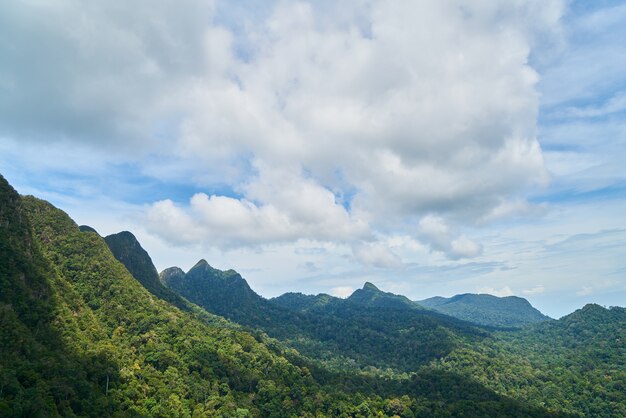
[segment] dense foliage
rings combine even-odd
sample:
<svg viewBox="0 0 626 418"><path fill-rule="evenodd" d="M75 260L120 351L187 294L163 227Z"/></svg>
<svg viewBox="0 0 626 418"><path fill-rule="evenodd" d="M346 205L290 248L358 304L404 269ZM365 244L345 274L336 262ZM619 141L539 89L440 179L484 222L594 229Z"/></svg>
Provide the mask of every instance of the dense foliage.
<svg viewBox="0 0 626 418"><path fill-rule="evenodd" d="M329 303L317 303L315 309L308 305L308 312L289 309L273 301L269 301L256 294L239 274L232 270L223 271L213 268L202 260L186 273L177 268L170 268L161 273L161 279L169 287L191 301L211 312L248 326L261 329L272 337L279 339L310 358L332 362L334 367L394 369L406 372L414 370L432 360L443 357L464 342L476 341L488 335L485 331L459 320L421 308L403 296L382 292L369 283L346 300L324 298Z"/></svg>
<svg viewBox="0 0 626 418"><path fill-rule="evenodd" d="M404 296L386 292L380 291L376 286L369 282L366 282L362 289L357 289L348 299L349 303L357 304L361 306L373 308L409 309L422 309L421 307Z"/></svg>
<svg viewBox="0 0 626 418"><path fill-rule="evenodd" d="M500 393L551 409L581 413L591 417L626 417L626 321L626 309L615 307L606 309L594 304L587 306L557 321L544 322L515 332L500 332L480 346L455 351L437 364L438 368L461 373Z"/></svg>
<svg viewBox="0 0 626 418"><path fill-rule="evenodd" d="M544 315L531 305L526 299L513 296L501 297L485 294L461 294L449 298L435 297L415 302L420 305L451 316L478 324L497 327L519 327L549 320L550 318Z"/></svg>
<svg viewBox="0 0 626 418"><path fill-rule="evenodd" d="M308 295L298 292L289 292L280 296L270 299L270 301L277 305L293 311L305 312L325 309L326 305L333 304L337 304L341 303L341 299L326 294Z"/></svg>
<svg viewBox="0 0 626 418"><path fill-rule="evenodd" d="M189 303L177 294L173 292L162 284L160 280L159 275L149 255L141 246L133 234L127 231L125 231L107 236L103 238L116 259L121 262L134 277L151 293L155 296L172 304L184 310L191 310ZM84 228L80 230L85 232Z"/></svg>

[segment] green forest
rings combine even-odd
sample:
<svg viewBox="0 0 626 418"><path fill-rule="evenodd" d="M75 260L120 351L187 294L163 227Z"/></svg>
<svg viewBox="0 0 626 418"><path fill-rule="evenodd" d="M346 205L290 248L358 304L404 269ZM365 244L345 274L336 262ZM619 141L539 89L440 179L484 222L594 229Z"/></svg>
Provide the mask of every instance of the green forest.
<svg viewBox="0 0 626 418"><path fill-rule="evenodd" d="M203 260L186 272L176 266L158 273L147 252L129 231L102 238L94 229L78 226L65 212L33 196L21 196L0 176L0 416L7 417L409 417L626 417L626 308L587 305L558 321L542 316L528 302L487 300L479 297L436 310L446 301L437 301L432 305L415 303L404 296L383 292L369 282L347 299L291 293L269 300L257 295L237 272L216 270Z"/></svg>

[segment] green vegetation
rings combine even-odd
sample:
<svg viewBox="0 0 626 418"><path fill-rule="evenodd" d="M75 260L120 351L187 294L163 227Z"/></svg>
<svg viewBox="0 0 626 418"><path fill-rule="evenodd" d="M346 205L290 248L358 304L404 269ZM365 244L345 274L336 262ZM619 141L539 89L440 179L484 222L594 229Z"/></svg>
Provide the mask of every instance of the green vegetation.
<svg viewBox="0 0 626 418"><path fill-rule="evenodd" d="M360 305L366 307L371 307L397 309L422 309L421 307L404 296L396 295L392 293L380 291L373 283L366 282L362 289L358 289L348 298L348 302Z"/></svg>
<svg viewBox="0 0 626 418"><path fill-rule="evenodd" d="M328 295L308 296L292 293L269 301L253 292L243 278L233 270L222 272L201 261L186 274L176 267L160 273L160 283L150 257L129 232L103 238L90 229L80 228L63 212L34 197L20 197L0 175L0 417L42 416L269 417L411 417L490 416L523 417L566 416L618 417L626 414L626 309L590 305L558 321L546 321L514 331L495 331L416 306L404 297L382 292L369 283L345 301Z"/></svg>
<svg viewBox="0 0 626 418"><path fill-rule="evenodd" d="M166 270L160 276L173 275L175 279L167 284L208 310L264 331L307 356L310 368L320 380L333 385L341 384L354 390L372 384L379 395L394 387L393 392L412 394L417 387L431 399L443 392L449 398L453 387L467 400L475 387L487 388L498 394L548 411L591 416L620 416L626 396L618 391L625 385L624 350L607 343L612 333L572 328L569 318L553 321L540 314L536 325L519 330L493 333L493 328L480 328L458 319L416 306L406 298L381 291L369 283L345 300L326 295L311 296L295 293L286 294L268 301L255 294L240 275L232 271L222 272L212 268L202 261L187 274L176 268ZM515 307L520 305L532 313L536 311L522 298L493 298L483 304L486 312L497 318L494 312L502 308L502 303ZM598 324L608 320L613 333L623 332L624 310L618 315L596 320ZM578 332L595 336L595 353L576 345ZM384 387L377 387L379 380L366 377L382 376L386 380ZM587 364L586 369L576 372L577 364ZM476 298L468 298L467 304L476 303ZM611 382L601 381L611 375ZM477 301L485 302L481 294ZM488 304L495 300L495 308ZM500 322L500 326L513 324ZM460 387L452 382L462 382ZM590 363L595 365L592 373ZM330 374L324 370L337 371Z"/></svg>
<svg viewBox="0 0 626 418"><path fill-rule="evenodd" d="M192 309L189 303L177 294L173 292L163 285L160 280L159 275L149 255L141 246L133 234L127 231L124 231L119 233L110 235L104 238L107 245L116 259L121 262L134 277L151 293L155 296L176 306L184 310L190 310ZM81 227L81 231L85 232L85 229Z"/></svg>
<svg viewBox="0 0 626 418"><path fill-rule="evenodd" d="M369 283L346 300L322 297L327 303L314 302L315 308L308 306L309 311L291 310L278 304L279 300L269 301L256 294L239 274L232 270L223 271L213 268L202 259L186 274L177 268L170 268L161 273L161 279L167 286L192 302L211 312L241 324L262 330L272 337L278 339L311 359L329 362L334 367L357 369L375 368L380 369L392 368L404 372L413 371L432 360L443 357L461 344L479 340L487 336L487 332L462 321L421 308L404 297L382 292Z"/></svg>
<svg viewBox="0 0 626 418"><path fill-rule="evenodd" d="M520 327L549 320L550 318L544 315L532 306L526 299L514 296L504 297L498 297L486 294L461 294L449 298L435 297L415 302L422 306L454 317L481 325L506 328L515 327Z"/></svg>
<svg viewBox="0 0 626 418"><path fill-rule="evenodd" d="M305 312L325 309L326 305L342 303L340 299L326 294L311 295L307 295L297 292L289 292L275 298L270 299L272 303L293 311Z"/></svg>
<svg viewBox="0 0 626 418"><path fill-rule="evenodd" d="M536 405L540 405L551 409L578 413L591 417L626 417L626 318L626 309L615 307L606 309L594 304L587 306L557 321L544 322L519 331L498 333L479 347L457 350L438 363L435 367L459 372L502 394Z"/></svg>

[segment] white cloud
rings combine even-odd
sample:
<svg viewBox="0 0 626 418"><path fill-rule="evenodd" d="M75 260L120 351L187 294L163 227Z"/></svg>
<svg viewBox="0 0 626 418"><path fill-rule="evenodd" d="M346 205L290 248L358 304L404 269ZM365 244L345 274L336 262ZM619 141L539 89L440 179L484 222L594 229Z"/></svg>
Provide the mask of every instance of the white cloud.
<svg viewBox="0 0 626 418"><path fill-rule="evenodd" d="M244 186L245 197L237 198L199 193L193 196L188 207L179 206L168 200L157 202L148 209L146 219L148 229L172 242L180 244L191 244L201 242L209 246L225 248L309 239L313 240L346 242L368 236L368 228L366 223L352 217L343 206L337 203L333 194L313 181L297 177L293 178L270 169L263 169L264 176Z"/></svg>
<svg viewBox="0 0 626 418"><path fill-rule="evenodd" d="M474 242L463 235L456 235L440 216L432 215L427 215L420 220L419 225L419 236L429 244L432 250L444 252L450 258L455 259L476 257L482 253L482 245Z"/></svg>
<svg viewBox="0 0 626 418"><path fill-rule="evenodd" d="M536 295L544 293L545 289L546 288L542 285L538 285L531 288L522 290L522 294L527 295Z"/></svg>
<svg viewBox="0 0 626 418"><path fill-rule="evenodd" d="M355 258L360 262L365 265L380 268L397 268L402 266L402 260L384 244L379 242L374 243L360 243L354 246L353 251Z"/></svg>
<svg viewBox="0 0 626 418"><path fill-rule="evenodd" d="M580 290L576 292L576 295L579 296L588 296L593 294L593 288L590 286L583 286Z"/></svg>
<svg viewBox="0 0 626 418"><path fill-rule="evenodd" d="M515 294L509 286L505 286L501 288L497 288L486 286L488 287L483 287L477 290L478 293L484 293L489 294L500 297L512 296Z"/></svg>
<svg viewBox="0 0 626 418"><path fill-rule="evenodd" d="M513 217L536 216L540 216L546 213L547 209L547 204L531 204L526 200L519 198L514 198L512 199L507 199L503 200L497 205L492 208L480 221L481 222L487 223L498 220L505 219L509 219Z"/></svg>
<svg viewBox="0 0 626 418"><path fill-rule="evenodd" d="M606 102L599 105L595 105L580 107L569 107L557 113L558 116L580 118L589 118L603 116L622 111L626 109L626 92L618 92L607 100Z"/></svg>
<svg viewBox="0 0 626 418"><path fill-rule="evenodd" d="M338 286L340 287L335 287L331 289L330 289L329 293L330 295L342 298L346 298L350 296L354 291L354 288L347 286Z"/></svg>
<svg viewBox="0 0 626 418"><path fill-rule="evenodd" d="M220 21L213 4L191 0L181 3L162 0L129 9L106 3L85 7L79 2L67 0L52 4L8 2L0 28L7 39L20 39L21 55L3 45L0 79L8 87L0 100L0 133L21 140L61 139L65 141L98 144L112 161L130 148L147 173L162 179L181 178L211 187L219 184L241 192L242 200L223 196L200 197L190 210L158 202L147 217L154 232L173 240L176 234L165 232L167 221L154 222L159 213L171 212L192 229L179 234L183 241L211 240L210 232L225 234L208 216L236 229L230 236L216 241L228 245L290 239L303 231L304 236L332 239L354 235L354 229L370 229L382 235L393 233L430 212L472 223L494 211L504 200L548 179L536 137L537 73L528 63L536 39L558 30L563 1L465 2L454 0L396 3L382 1L356 2L352 7L311 2L278 2L270 4L267 14L241 16L246 25L234 26ZM481 249L467 237L453 237L445 250L455 258L478 255ZM147 154L167 160L156 168L143 160ZM181 169L189 159L204 161ZM315 232L303 227L305 223L316 224Z"/></svg>

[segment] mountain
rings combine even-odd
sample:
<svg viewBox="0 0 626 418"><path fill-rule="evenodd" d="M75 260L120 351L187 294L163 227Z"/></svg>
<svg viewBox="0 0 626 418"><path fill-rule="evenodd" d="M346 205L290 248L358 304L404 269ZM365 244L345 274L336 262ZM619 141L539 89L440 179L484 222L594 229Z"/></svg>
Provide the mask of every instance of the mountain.
<svg viewBox="0 0 626 418"><path fill-rule="evenodd" d="M122 263L133 276L138 281L151 293L157 297L174 305L183 310L190 310L189 303L161 283L158 273L149 255L139 243L134 235L128 231L125 231L107 236L104 239L107 245L116 259ZM81 227L81 231L85 231L84 227Z"/></svg>
<svg viewBox="0 0 626 418"><path fill-rule="evenodd" d="M325 294L311 295L307 295L297 292L289 292L274 298L270 299L271 302L277 305L293 311L305 312L325 309L335 304L341 303L341 299Z"/></svg>
<svg viewBox="0 0 626 418"><path fill-rule="evenodd" d="M411 377L405 384L432 397L432 390L447 392L453 387L467 400L466 391L474 392L474 381L496 393L539 409L527 416L568 415L575 416L582 414L601 417L622 416L620 402L626 399L619 391L626 382L623 349L609 341L624 331L620 321L586 345L574 348L577 333L587 336L594 335L587 320L582 328L576 328L576 315L556 321L544 321L523 329L494 333L470 325L466 322L437 312L416 307L401 296L382 292L369 282L346 300L324 295L315 296L291 293L267 301L254 293L238 274L234 282L216 279L222 275L202 262L205 278L199 273L184 287L189 290L188 296L216 303L226 297L230 302L219 305L231 319L237 315L237 300L244 300L242 310L254 310L250 297L262 306L268 303L284 309L271 311L266 305L261 311L265 315L247 315L246 324L258 328L294 348L319 366L310 365L318 376L325 374L315 367L340 371L338 375L324 377L325 381L351 386L365 375L392 376L409 372ZM403 384L391 377L383 387L396 393L408 390ZM584 310L596 313L585 317L597 317L593 322L599 324L604 320L615 321L592 307ZM180 270L167 271L183 282L187 280ZM494 415L509 416L526 416L519 412ZM607 375L616 380L607 385L603 380ZM469 416L482 416L484 412L473 411ZM451 378L463 383L459 386L452 385ZM214 293L206 298L205 292ZM240 297L244 288L246 296ZM292 313L286 317L284 310ZM575 366L573 359L581 364Z"/></svg>
<svg viewBox="0 0 626 418"><path fill-rule="evenodd" d="M186 273L178 267L169 268L160 273L160 280L168 288L190 301L212 313L222 316L241 324L255 327L271 324L277 321L282 323L289 320L290 314L285 310L274 305L254 292L243 278L233 270L223 271L212 267L204 260L200 260Z"/></svg>
<svg viewBox="0 0 626 418"><path fill-rule="evenodd" d="M107 409L106 392L101 384L116 368L97 345L99 341L106 338L105 330L69 283L47 258L32 229L27 210L21 198L0 175L0 353L0 416L53 416L79 414L104 414Z"/></svg>
<svg viewBox="0 0 626 418"><path fill-rule="evenodd" d="M485 294L460 294L450 298L436 297L414 302L424 307L467 321L482 325L500 327L518 327L549 320L551 319L544 315L530 304L526 299L514 296L501 297Z"/></svg>
<svg viewBox="0 0 626 418"><path fill-rule="evenodd" d="M247 326L258 329L296 349L309 358L342 365L347 368L375 367L379 368L392 367L405 371L413 370L434 359L444 356L460 344L485 338L487 333L467 323L445 315L423 309L404 297L380 291L374 285L367 283L346 300L324 296L291 295L268 300L255 293L241 276L233 270L223 271L211 267L205 260L200 260L186 275L178 268L165 269L161 274L161 280L172 290L210 312Z"/></svg>
<svg viewBox="0 0 626 418"><path fill-rule="evenodd" d="M617 307L607 309L595 304L590 304L560 319L532 324L517 331L499 332L494 339L472 350L462 349L453 352L437 365L444 370L458 372L504 395L518 399L533 405L541 405L551 410L557 410L592 417L626 417L626 337L626 309Z"/></svg>
<svg viewBox="0 0 626 418"><path fill-rule="evenodd" d="M97 231L94 228L87 225L80 225L79 228L80 231L83 232L89 232L94 233L99 235Z"/></svg>
<svg viewBox="0 0 626 418"><path fill-rule="evenodd" d="M363 306L384 308L401 309L422 309L421 307L408 299L407 297L387 292L380 291L376 286L369 282L366 282L362 289L358 289L351 294L347 299L348 302Z"/></svg>
<svg viewBox="0 0 626 418"><path fill-rule="evenodd" d="M422 310L424 309L404 296L381 291L373 284L367 281L362 288L356 290L346 299L342 299L325 294L311 295L305 295L301 293L286 293L282 295L271 299L273 303L293 311L304 312L312 312L321 313L333 311L344 305L348 304L360 307L364 309L368 308L373 309L378 308L407 310Z"/></svg>

